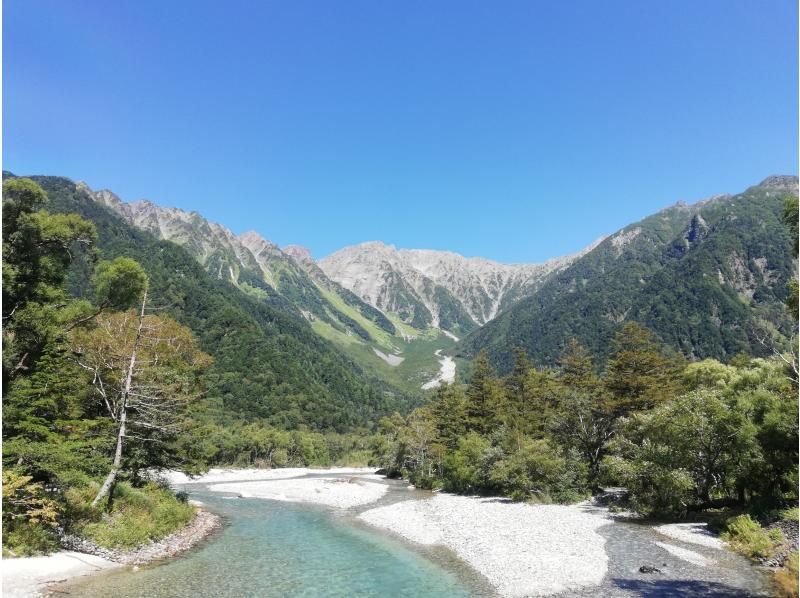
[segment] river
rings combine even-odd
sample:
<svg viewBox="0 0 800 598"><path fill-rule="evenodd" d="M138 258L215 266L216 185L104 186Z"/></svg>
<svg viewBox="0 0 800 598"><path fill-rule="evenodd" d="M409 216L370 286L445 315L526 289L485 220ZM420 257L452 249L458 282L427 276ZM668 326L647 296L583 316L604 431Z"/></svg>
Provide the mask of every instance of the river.
<svg viewBox="0 0 800 598"><path fill-rule="evenodd" d="M57 595L87 598L127 598L268 597L387 597L429 596L458 598L494 594L483 580L444 549L417 550L397 539L356 521L354 512L334 510L318 506L266 500L232 498L187 485L191 497L223 517L224 527L200 547L166 563L144 567L137 571L129 569L115 570L73 580L56 588ZM405 482L387 481L391 489L377 505L412 497L425 498L429 493L407 490Z"/></svg>
<svg viewBox="0 0 800 598"><path fill-rule="evenodd" d="M315 505L232 496L209 491L202 483L185 486L191 497L223 517L224 527L199 547L171 561L138 569L118 569L66 582L53 589L54 595L93 598L106 598L287 597L426 597L449 598L497 596L487 580L444 547L412 545L357 520L358 512L411 499L429 499L432 493L411 489L402 481L380 480L375 483L388 485L387 493L376 502L349 509L331 509ZM646 523L614 522L600 528L609 562L608 571L600 585L559 594L566 597L593 597L762 596L770 594L766 576L737 554L671 540ZM661 570L654 575L638 572L641 564L654 565ZM709 564L687 562L686 553ZM330 477L322 473L305 477Z"/></svg>

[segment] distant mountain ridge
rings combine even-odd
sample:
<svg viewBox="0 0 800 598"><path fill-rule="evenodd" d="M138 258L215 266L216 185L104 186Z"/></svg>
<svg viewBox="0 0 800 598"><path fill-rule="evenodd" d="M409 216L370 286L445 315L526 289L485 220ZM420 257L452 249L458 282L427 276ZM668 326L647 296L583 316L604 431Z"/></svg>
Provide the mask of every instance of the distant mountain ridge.
<svg viewBox="0 0 800 598"><path fill-rule="evenodd" d="M204 377L209 414L220 421L264 419L281 428L292 429L304 424L312 429L345 431L364 426L372 426L383 416L418 403L420 396L409 394L363 368L326 339L320 336L284 297L275 292L253 293L216 276L218 263L204 267L192 250L133 225L116 211L108 208L87 192L86 187L63 177L31 176L48 194L47 211L59 213L74 213L93 222L98 232L97 247L103 260L123 256L137 260L148 274L151 303L190 328L197 337L202 349L215 359ZM70 270L69 289L77 296L91 296L91 266L80 252ZM228 238L224 230L215 230L224 239ZM177 220L171 223L179 230L182 226ZM4 180L15 175L4 171ZM195 217L185 217L190 224Z"/></svg>
<svg viewBox="0 0 800 598"><path fill-rule="evenodd" d="M487 349L494 364L504 371L511 367L513 346L522 346L537 363L554 364L570 338L576 338L602 359L608 355L612 336L625 320L635 320L653 330L666 344L691 359L714 358L726 360L741 352L757 356L770 351L759 343L757 330L765 325L787 338L795 327L783 303L788 294L787 284L798 267L789 233L782 221L785 196L798 194L798 179L794 176L771 176L740 194L715 196L692 205L680 202L611 235L579 259L549 278L534 294L522 300L464 339L458 348L463 357L473 356L481 349Z"/></svg>
<svg viewBox="0 0 800 598"><path fill-rule="evenodd" d="M144 230L159 238L174 242L186 248L215 277L228 281L256 296L272 292L282 296L307 319L321 319L342 330L369 339L369 333L349 316L343 313L325 297L317 285L321 285L340 296L366 318L387 332L394 333L394 325L381 313L326 278L322 271L314 267L298 247L285 252L253 230L237 235L224 226L207 220L198 213L162 206L146 200L124 202L110 190L93 191L85 183L78 183L79 187L102 205L111 209L132 225Z"/></svg>
<svg viewBox="0 0 800 598"><path fill-rule="evenodd" d="M368 303L382 310L399 314L404 321L419 326L429 325L462 334L485 324L520 299L534 293L550 275L564 268L591 248L573 255L556 258L540 264L504 264L477 257L468 258L449 251L402 249L377 241L373 241L342 249L319 261L320 268L333 280L352 291Z"/></svg>
<svg viewBox="0 0 800 598"><path fill-rule="evenodd" d="M765 324L785 339L792 331L785 307L786 285L798 265L781 218L784 197L797 194L797 176L772 176L738 195L721 194L693 204L679 202L593 243L580 252L538 264L504 264L481 258L467 258L449 251L402 249L376 241L341 249L317 262L303 246L291 245L282 248L253 231L238 234L195 213L161 206L145 200L126 203L109 190L94 191L82 183L75 184L75 192L110 210L130 226L181 246L214 278L234 285L249 298L301 317L322 340L331 341L369 375L409 392L428 387L445 355L470 358L484 347L501 372L510 368L512 347L523 346L536 364L554 364L568 339L574 336L602 360L608 352L614 332L627 320L636 320L654 331L666 344L691 359L713 357L725 360L740 352L758 355L765 352L753 330Z"/></svg>
<svg viewBox="0 0 800 598"><path fill-rule="evenodd" d="M484 324L521 299L535 292L550 275L561 270L595 246L599 241L576 254L552 259L540 264L504 264L477 257L467 258L450 251L402 249L377 241L344 248L316 263L305 247L293 244L282 249L253 231L236 235L224 226L207 220L199 213L161 206L147 200L124 202L110 190L94 191L82 182L77 184L99 203L113 210L131 224L156 236L183 245L217 278L226 279L250 292L267 291L266 285L296 306L303 315L321 319L343 327L367 340L369 334L342 314L313 288L315 284L340 296L387 332L394 334L394 326L386 316L391 314L418 330L437 328L454 335L462 335Z"/></svg>

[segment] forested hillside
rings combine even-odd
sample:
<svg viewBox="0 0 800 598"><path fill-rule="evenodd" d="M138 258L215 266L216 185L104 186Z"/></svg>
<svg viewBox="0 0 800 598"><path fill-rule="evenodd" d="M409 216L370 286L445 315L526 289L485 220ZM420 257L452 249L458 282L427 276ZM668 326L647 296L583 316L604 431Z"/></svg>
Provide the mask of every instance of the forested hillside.
<svg viewBox="0 0 800 598"><path fill-rule="evenodd" d="M69 179L57 177L32 177L48 193L50 211L78 214L95 224L98 232L97 245L103 258L130 257L140 262L150 279L151 301L195 333L202 349L214 357L214 363L206 375L206 403L217 419L261 418L278 427L291 428L306 424L312 428L345 430L358 426L368 426L383 414L408 407L412 399L402 393L364 375L356 365L312 331L308 323L279 295L266 293L261 297L249 296L227 282L213 278L185 249L167 241L161 241L149 234L126 223L119 217L90 198L88 194ZM90 268L85 264L73 268L70 275L71 290L78 296L87 296Z"/></svg>
<svg viewBox="0 0 800 598"><path fill-rule="evenodd" d="M784 303L796 264L791 248L790 234L781 221L785 197L797 195L797 177L772 177L736 196L722 196L690 206L680 203L619 231L544 284L542 288L461 341L461 355L472 356L485 347L492 362L504 373L512 366L512 347L524 347L535 363L553 365L571 337L577 338L603 364L609 355L613 335L625 321L636 321L648 327L671 349L691 359L713 358L727 361L737 354L766 355L770 352L762 341L771 336L788 337L794 327Z"/></svg>

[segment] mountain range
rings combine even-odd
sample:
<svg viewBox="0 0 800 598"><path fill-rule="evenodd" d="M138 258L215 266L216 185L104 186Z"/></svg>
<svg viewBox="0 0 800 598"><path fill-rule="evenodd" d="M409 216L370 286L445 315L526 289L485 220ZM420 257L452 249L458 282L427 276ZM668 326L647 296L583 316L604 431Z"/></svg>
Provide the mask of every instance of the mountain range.
<svg viewBox="0 0 800 598"><path fill-rule="evenodd" d="M317 261L299 244L282 248L253 231L237 234L199 214L140 200L126 203L109 190L96 190L60 177L34 177L51 197L51 209L76 212L98 224L101 250L107 255L128 254L155 270L162 297L180 306L178 315L191 322L203 341L208 322L231 308L237 326L254 328L253 344L273 343L270 355L255 350L247 357L248 369L237 385L229 376L242 368L229 354L217 380L221 407L289 423L304 421L320 428L331 424L323 412L330 407L351 426L374 419L373 415L414 403L422 388L431 388L454 356L468 360L483 348L501 372L510 368L512 347L523 346L536 364L553 364L569 338L575 337L603 360L613 335L624 321L633 319L650 328L667 345L691 359L710 357L728 359L740 352L763 354L760 331L767 327L773 335L788 337L793 329L783 304L789 281L797 266L788 232L781 220L784 197L798 194L797 177L774 176L738 195L719 195L692 205L679 203L594 242L580 252L535 264L506 264L444 251L399 248L376 241L347 247ZM187 268L186 259L193 261L192 284L211 303L217 303L218 313L195 314L188 288L168 272L164 252ZM330 365L329 372L302 365L310 359ZM240 382L259 379L252 388Z"/></svg>

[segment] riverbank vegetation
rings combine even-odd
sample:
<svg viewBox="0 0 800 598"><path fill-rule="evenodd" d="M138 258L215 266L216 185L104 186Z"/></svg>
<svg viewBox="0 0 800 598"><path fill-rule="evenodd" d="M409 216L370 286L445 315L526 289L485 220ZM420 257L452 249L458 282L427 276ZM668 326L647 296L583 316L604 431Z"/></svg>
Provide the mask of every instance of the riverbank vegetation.
<svg viewBox="0 0 800 598"><path fill-rule="evenodd" d="M559 369L532 368L521 350L517 351L514 371L504 378L495 375L484 355L477 358L469 384L441 387L433 403L403 418L398 415L382 420L387 442L380 464L396 475L406 476L417 485L462 493L506 495L516 499L549 502L578 500L602 485L624 486L628 491L630 504L639 511L652 516L682 516L701 509L735 504L748 505L762 514L793 504L797 497L797 381L793 370L781 359L751 359L741 355L728 364L710 360L687 364L661 347L645 328L629 322L617 334L611 359L600 375L586 350L572 341L561 358Z"/></svg>
<svg viewBox="0 0 800 598"><path fill-rule="evenodd" d="M648 516L674 518L711 508L734 507L747 509L761 521L775 519L780 509L797 506L798 468L798 373L796 335L785 347L765 320L750 333L772 352L771 358L754 358L740 353L725 364L713 359L691 362L662 344L648 329L630 320L619 327L603 363L573 339L564 348L555 368L533 367L522 347L513 349L514 366L506 376L497 376L485 351L477 354L468 383L440 387L433 402L402 417L399 413L380 422L386 442L378 459L389 474L406 477L418 486L468 494L496 494L520 500L571 502L587 496L602 486L625 487L630 507ZM797 200L787 200L784 221L797 239ZM790 298L787 310L796 317L796 306Z"/></svg>
<svg viewBox="0 0 800 598"><path fill-rule="evenodd" d="M149 468L177 466L183 460L176 443L188 422L189 407L201 394L196 381L211 360L199 350L191 332L164 314L154 313L147 301L148 279L139 263L124 257L102 262L94 251L95 225L75 215L51 214L46 210L47 196L38 185L27 179L11 179L3 183L3 553L16 556L56 550L59 534L82 532L111 547L161 537L184 525L194 511L168 490L147 482ZM72 296L66 290L67 272L79 257L91 268L92 290L91 299Z"/></svg>

